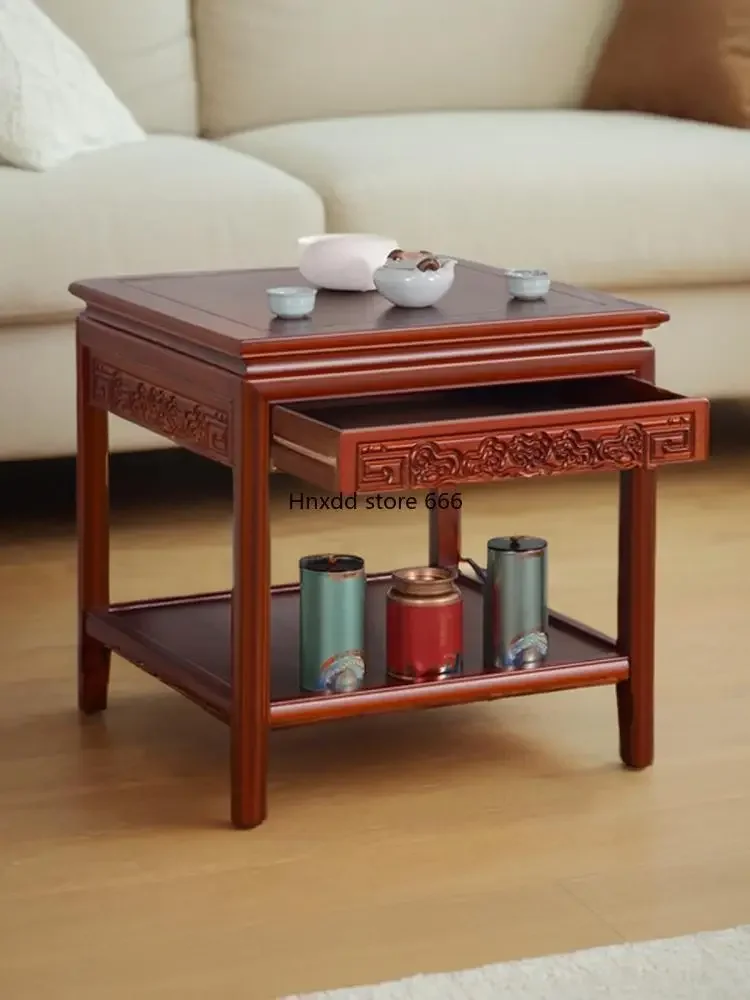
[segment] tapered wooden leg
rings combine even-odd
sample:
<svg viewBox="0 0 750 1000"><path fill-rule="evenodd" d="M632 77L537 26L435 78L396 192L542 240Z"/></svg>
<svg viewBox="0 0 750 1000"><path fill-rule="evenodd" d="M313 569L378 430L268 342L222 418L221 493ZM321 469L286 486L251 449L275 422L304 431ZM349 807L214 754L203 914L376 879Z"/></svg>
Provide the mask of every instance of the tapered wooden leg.
<svg viewBox="0 0 750 1000"><path fill-rule="evenodd" d="M109 502L108 479L108 412L91 405L90 366L89 350L77 342L77 513L79 622L78 641L78 706L87 715L106 709L110 670L111 651L86 633L85 622L87 611L109 607Z"/></svg>
<svg viewBox="0 0 750 1000"><path fill-rule="evenodd" d="M633 768L645 768L652 764L654 756L654 645L656 526L656 472L639 469L621 474L619 537L618 635L618 650L629 657L630 673L628 680L617 684L617 699L621 758L624 764Z"/></svg>
<svg viewBox="0 0 750 1000"><path fill-rule="evenodd" d="M445 509L430 509L429 514L429 566L456 568L460 558L461 536L461 510L451 506Z"/></svg>
<svg viewBox="0 0 750 1000"><path fill-rule="evenodd" d="M234 583L232 603L231 820L237 828L252 828L262 823L267 813L266 793L270 704L270 582L269 467L269 406L250 386L242 384L235 420L234 513Z"/></svg>

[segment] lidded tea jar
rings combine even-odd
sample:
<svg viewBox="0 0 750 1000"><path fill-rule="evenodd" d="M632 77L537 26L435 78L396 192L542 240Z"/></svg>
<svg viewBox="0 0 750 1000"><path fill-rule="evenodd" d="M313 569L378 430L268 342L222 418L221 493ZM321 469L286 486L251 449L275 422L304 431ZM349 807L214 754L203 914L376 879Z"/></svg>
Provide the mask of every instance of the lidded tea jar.
<svg viewBox="0 0 750 1000"><path fill-rule="evenodd" d="M528 668L543 665L549 650L547 595L547 543L545 539L529 536L510 536L490 539L487 544L487 570L484 595L484 665L486 669Z"/></svg>
<svg viewBox="0 0 750 1000"><path fill-rule="evenodd" d="M388 676L403 681L427 681L451 676L461 670L463 649L463 599L456 582L456 572L452 569L436 567L418 567L394 571L391 586L387 595L386 620L386 651Z"/></svg>

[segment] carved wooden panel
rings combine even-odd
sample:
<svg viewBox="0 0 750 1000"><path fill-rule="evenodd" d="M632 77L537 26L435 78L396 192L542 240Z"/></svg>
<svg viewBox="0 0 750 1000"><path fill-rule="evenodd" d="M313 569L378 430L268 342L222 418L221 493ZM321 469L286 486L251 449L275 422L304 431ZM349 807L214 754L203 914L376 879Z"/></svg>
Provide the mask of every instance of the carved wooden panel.
<svg viewBox="0 0 750 1000"><path fill-rule="evenodd" d="M609 421L573 429L541 429L485 435L454 435L438 440L398 440L359 444L357 448L357 489L364 491L434 488L446 485L481 483L512 477L548 476L575 472L618 471L692 460L695 456L695 425L692 413L674 416L649 418L625 424Z"/></svg>
<svg viewBox="0 0 750 1000"><path fill-rule="evenodd" d="M91 402L126 420L138 424L183 446L224 464L231 462L230 440L230 408L224 408L171 391L95 358L91 360Z"/></svg>

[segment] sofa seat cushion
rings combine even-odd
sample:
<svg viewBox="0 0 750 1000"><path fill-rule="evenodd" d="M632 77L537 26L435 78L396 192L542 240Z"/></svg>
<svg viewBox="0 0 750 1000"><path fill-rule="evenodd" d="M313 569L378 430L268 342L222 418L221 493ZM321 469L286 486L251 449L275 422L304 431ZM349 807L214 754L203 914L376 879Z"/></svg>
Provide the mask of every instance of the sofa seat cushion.
<svg viewBox="0 0 750 1000"><path fill-rule="evenodd" d="M105 275L268 266L296 263L298 236L323 229L324 215L320 198L302 182L250 156L199 139L177 136L153 136L140 143L81 155L46 173L33 173L9 167L0 167L0 215L4 245L8 248L0 274L0 323L69 317L79 310L81 303L66 290L75 279Z"/></svg>
<svg viewBox="0 0 750 1000"><path fill-rule="evenodd" d="M262 159L303 180L324 197L328 231L382 232L399 240L404 247L426 247L499 266L548 268L558 280L615 289L750 280L750 131L642 115L577 111L469 111L344 119L279 126L239 134L223 140L227 145Z"/></svg>

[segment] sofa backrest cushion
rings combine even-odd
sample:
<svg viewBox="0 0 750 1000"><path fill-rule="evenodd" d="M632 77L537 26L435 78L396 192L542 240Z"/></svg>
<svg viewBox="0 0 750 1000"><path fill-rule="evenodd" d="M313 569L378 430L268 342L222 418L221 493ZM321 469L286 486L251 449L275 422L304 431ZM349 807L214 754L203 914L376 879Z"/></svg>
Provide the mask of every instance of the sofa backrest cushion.
<svg viewBox="0 0 750 1000"><path fill-rule="evenodd" d="M189 0L37 0L39 5L61 29L85 51L102 76L146 131L196 134L198 127L197 96Z"/></svg>
<svg viewBox="0 0 750 1000"><path fill-rule="evenodd" d="M218 136L256 127L303 120L406 111L511 108L564 108L578 105L617 11L619 0L193 0L203 132Z"/></svg>

